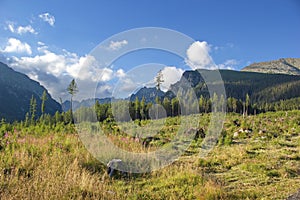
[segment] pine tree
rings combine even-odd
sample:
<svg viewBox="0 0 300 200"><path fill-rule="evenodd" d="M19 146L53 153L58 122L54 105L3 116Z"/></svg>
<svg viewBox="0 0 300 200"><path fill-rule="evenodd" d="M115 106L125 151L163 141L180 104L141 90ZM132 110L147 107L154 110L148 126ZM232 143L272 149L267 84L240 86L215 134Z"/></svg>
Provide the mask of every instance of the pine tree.
<svg viewBox="0 0 300 200"><path fill-rule="evenodd" d="M172 116L176 116L180 114L179 111L179 101L177 97L176 97L172 99L171 102L172 112Z"/></svg>
<svg viewBox="0 0 300 200"><path fill-rule="evenodd" d="M36 110L37 103L36 100L32 94L32 97L30 101L30 114L29 112L30 116L30 123L33 124L34 124L35 120Z"/></svg>
<svg viewBox="0 0 300 200"><path fill-rule="evenodd" d="M212 107L214 113L215 111L216 113L218 106L218 97L216 93L214 93L211 101L212 103L213 109Z"/></svg>
<svg viewBox="0 0 300 200"><path fill-rule="evenodd" d="M140 109L141 119L144 120L146 119L146 106L145 97L143 96L141 101L140 104Z"/></svg>
<svg viewBox="0 0 300 200"><path fill-rule="evenodd" d="M161 70L157 73L156 80L156 86L157 90L160 90L160 87L163 82L164 82L163 77L162 70Z"/></svg>
<svg viewBox="0 0 300 200"><path fill-rule="evenodd" d="M223 94L222 94L219 100L219 111L224 112L225 111L224 108L225 104L224 106L225 102L225 99Z"/></svg>
<svg viewBox="0 0 300 200"><path fill-rule="evenodd" d="M47 94L45 90L44 91L41 98L42 102L41 103L41 110L42 116L44 114L45 110L45 102L47 99Z"/></svg>
<svg viewBox="0 0 300 200"><path fill-rule="evenodd" d="M232 99L232 106L233 112L237 113L235 112L237 112L237 99L233 98Z"/></svg>
<svg viewBox="0 0 300 200"><path fill-rule="evenodd" d="M199 99L199 111L200 113L204 112L205 109L204 106L205 108L204 104L205 104L203 95L201 95Z"/></svg>
<svg viewBox="0 0 300 200"><path fill-rule="evenodd" d="M171 103L168 97L165 97L163 101L163 106L166 111L167 116L171 116Z"/></svg>
<svg viewBox="0 0 300 200"><path fill-rule="evenodd" d="M135 113L135 119L139 119L140 118L139 114L140 116L140 106L138 96L137 98L136 96L134 105Z"/></svg>
<svg viewBox="0 0 300 200"><path fill-rule="evenodd" d="M75 79L73 79L69 85L67 89L68 93L71 95L70 102L70 110L71 118L71 122L74 123L73 114L72 106L73 102L73 97L78 91L77 85L75 81Z"/></svg>
<svg viewBox="0 0 300 200"><path fill-rule="evenodd" d="M248 94L248 92L246 95L245 108L246 106L245 111L246 116L247 116L249 112L250 98Z"/></svg>

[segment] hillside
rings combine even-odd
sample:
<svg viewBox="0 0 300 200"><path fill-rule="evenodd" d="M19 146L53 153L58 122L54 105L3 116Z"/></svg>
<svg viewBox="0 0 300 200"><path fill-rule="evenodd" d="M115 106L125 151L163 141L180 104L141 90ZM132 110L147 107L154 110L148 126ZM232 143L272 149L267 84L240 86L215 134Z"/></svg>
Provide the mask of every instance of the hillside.
<svg viewBox="0 0 300 200"><path fill-rule="evenodd" d="M233 98L244 100L246 94L249 94L252 102L255 103L276 102L285 99L300 97L300 75L272 74L241 71L223 70L219 70L223 80L227 97L235 97ZM202 95L205 97L209 97L209 93L205 82L201 75L202 71L209 75L209 73L214 73L213 71L205 70L194 71L185 71L179 81L170 86L170 90L164 93L161 90L159 95L162 99L166 96L170 99L176 96L174 95L181 87L185 92L191 87L193 88L198 98ZM140 101L143 96L149 101L147 102L154 102L153 91L154 88L143 88L131 97L132 102L137 95ZM213 85L218 87L218 83Z"/></svg>
<svg viewBox="0 0 300 200"><path fill-rule="evenodd" d="M300 76L293 75L277 74L272 74L249 72L240 71L224 70L220 70L220 73L224 82L227 97L233 97L237 99L244 99L247 92L250 96L252 101L259 103L266 102L271 102L278 101L282 99L288 99L300 96ZM185 71L180 81L171 86L171 91L177 91L179 87L185 87L186 79L194 89L198 97L201 95L208 96L208 91L201 74L202 70L197 71ZM206 69L206 74L213 73L212 71L207 71Z"/></svg>
<svg viewBox="0 0 300 200"><path fill-rule="evenodd" d="M283 74L298 75L300 75L300 58L280 58L282 59L272 61L264 62L254 63L242 69L242 71L258 72L263 73Z"/></svg>
<svg viewBox="0 0 300 200"><path fill-rule="evenodd" d="M29 77L21 73L15 71L9 67L5 64L0 62L0 115L0 119L4 117L7 121L22 120L25 118L25 114L29 111L30 101L32 95L37 101L37 115L41 114L40 106L41 108L41 96L45 90L47 94L47 99L45 103L45 113L53 114L57 111L61 111L61 107L59 103L52 99L50 95L45 88L35 81L30 79Z"/></svg>

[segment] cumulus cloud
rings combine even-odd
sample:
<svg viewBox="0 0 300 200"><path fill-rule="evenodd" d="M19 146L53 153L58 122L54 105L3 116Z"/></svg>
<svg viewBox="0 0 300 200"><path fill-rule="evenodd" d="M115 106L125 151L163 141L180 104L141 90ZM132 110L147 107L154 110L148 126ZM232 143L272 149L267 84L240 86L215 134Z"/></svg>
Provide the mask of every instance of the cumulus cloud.
<svg viewBox="0 0 300 200"><path fill-rule="evenodd" d="M209 54L210 50L210 46L208 45L206 41L201 41L203 42L197 41L190 45L190 46L187 50L186 54L187 56L186 60L185 60L187 65L194 69L201 69L199 68L206 69L212 69L216 68L216 67L212 59Z"/></svg>
<svg viewBox="0 0 300 200"><path fill-rule="evenodd" d="M181 77L184 71L185 70L180 69L173 66L167 66L169 67L165 67L162 71L163 77L164 82L162 83L161 88L163 91L167 91L169 89L170 85L175 83L180 80Z"/></svg>
<svg viewBox="0 0 300 200"><path fill-rule="evenodd" d="M49 50L45 43L39 42L40 54L33 56L11 57L10 62L10 66L16 70L26 74L31 78L39 82L46 87L54 98L58 100L60 97L65 100L69 96L66 90L66 88L72 79L75 78L78 83L80 92L74 98L79 100L82 99L93 98L92 93L94 96L97 83L101 83L98 87L96 93L101 97L105 97L111 93L112 86L107 83L115 77L124 77L125 72L121 69L114 71L110 68L104 66L100 66L96 59L90 55L79 56L76 54L64 50L60 53L55 53Z"/></svg>
<svg viewBox="0 0 300 200"><path fill-rule="evenodd" d="M7 44L7 46L2 50L1 51L5 53L25 53L31 55L32 53L31 46L25 42L23 43L19 40L15 38L9 38Z"/></svg>
<svg viewBox="0 0 300 200"><path fill-rule="evenodd" d="M17 33L21 35L25 33L29 33L36 34L38 33L33 29L34 28L30 25L26 26L20 26L16 28L16 33Z"/></svg>
<svg viewBox="0 0 300 200"><path fill-rule="evenodd" d="M116 72L116 76L119 78L123 78L127 75L126 74L123 69L118 69Z"/></svg>
<svg viewBox="0 0 300 200"><path fill-rule="evenodd" d="M55 17L52 15L48 13L43 13L39 15L39 19L40 18L44 21L48 23L50 26L54 26L55 21Z"/></svg>
<svg viewBox="0 0 300 200"><path fill-rule="evenodd" d="M111 41L109 46L108 49L110 50L114 50L112 51L117 50L118 50L122 48L123 47L128 44L128 41L127 40L124 40L120 41Z"/></svg>
<svg viewBox="0 0 300 200"><path fill-rule="evenodd" d="M7 22L7 26L6 30L7 28L10 32L15 33L21 35L27 33L37 34L37 33L31 25L23 26L19 26L15 27L15 23L11 22Z"/></svg>

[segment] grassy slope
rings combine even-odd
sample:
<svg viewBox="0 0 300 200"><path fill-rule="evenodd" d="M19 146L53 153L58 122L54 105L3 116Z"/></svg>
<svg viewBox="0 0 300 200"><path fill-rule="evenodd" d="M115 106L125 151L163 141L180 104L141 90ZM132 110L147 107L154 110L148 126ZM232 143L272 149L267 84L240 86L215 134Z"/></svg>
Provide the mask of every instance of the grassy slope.
<svg viewBox="0 0 300 200"><path fill-rule="evenodd" d="M41 127L37 127L28 129L16 130L1 138L2 148L0 152L0 199L126 199L270 199L283 199L296 192L300 185L300 111L269 113L254 116L250 116L244 119L239 115L228 114L224 127L223 135L217 147L205 158L199 158L196 153L199 149L201 141L194 142L186 155L164 169L147 174L134 175L128 178L121 178L109 179L105 172L105 166L94 159L84 147L76 134L69 134L62 131L50 131L46 129L41 132ZM251 133L240 133L235 139L232 134L241 129L253 129ZM238 120L241 125L237 128L232 121Z"/></svg>

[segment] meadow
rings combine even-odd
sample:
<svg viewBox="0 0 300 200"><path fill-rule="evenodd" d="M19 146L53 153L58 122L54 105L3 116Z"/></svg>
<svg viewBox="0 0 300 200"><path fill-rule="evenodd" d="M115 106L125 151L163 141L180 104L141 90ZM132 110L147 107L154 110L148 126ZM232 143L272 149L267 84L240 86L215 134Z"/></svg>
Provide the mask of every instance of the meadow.
<svg viewBox="0 0 300 200"><path fill-rule="evenodd" d="M263 113L244 117L240 114L228 113L221 135L215 147L206 157L200 158L198 153L201 149L202 138L193 141L185 153L173 163L164 168L147 173L133 174L124 177L117 175L111 178L106 174L106 165L94 158L84 146L73 124L62 124L50 125L39 123L24 128L21 123L8 124L2 121L0 129L0 199L285 199L300 189L300 110L297 111L284 111ZM143 147L140 142L125 134L112 122L104 122L100 124L104 132L113 143L121 148L137 152L143 152L152 151L164 145L163 139L172 139L180 121L180 117L167 118L164 127L159 133L160 140L152 142L147 148ZM203 126L209 121L210 114L200 114L196 117L202 117L198 127L207 132L207 127ZM140 126L147 125L148 121L140 121Z"/></svg>

